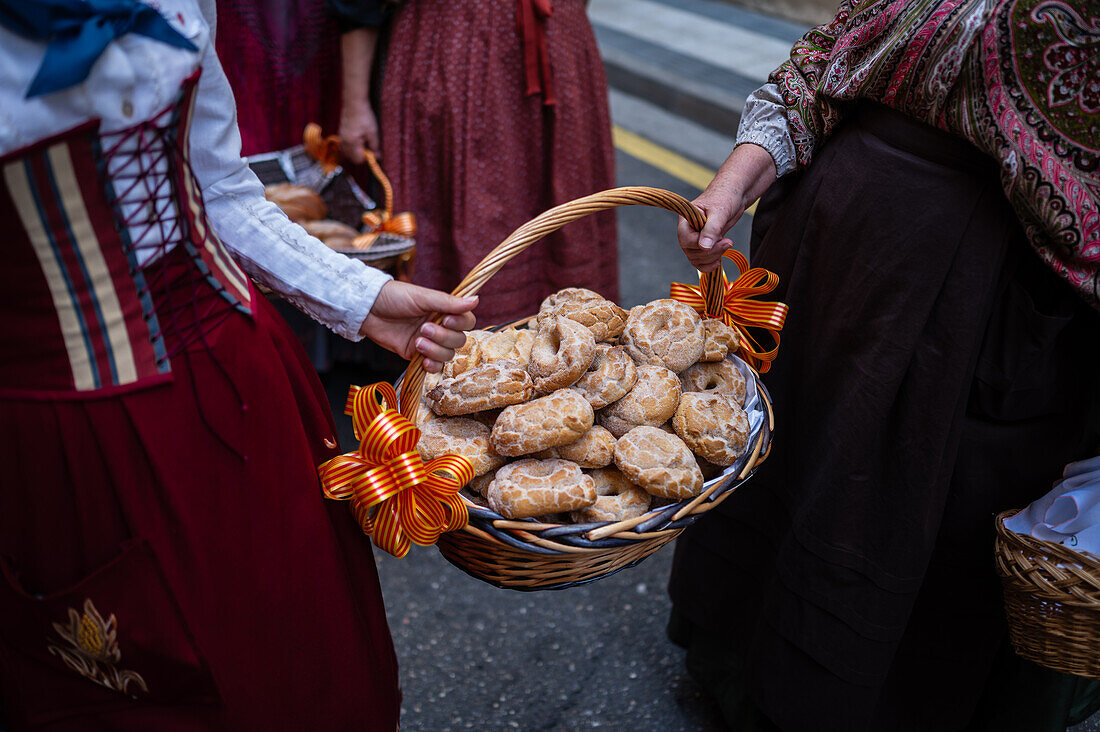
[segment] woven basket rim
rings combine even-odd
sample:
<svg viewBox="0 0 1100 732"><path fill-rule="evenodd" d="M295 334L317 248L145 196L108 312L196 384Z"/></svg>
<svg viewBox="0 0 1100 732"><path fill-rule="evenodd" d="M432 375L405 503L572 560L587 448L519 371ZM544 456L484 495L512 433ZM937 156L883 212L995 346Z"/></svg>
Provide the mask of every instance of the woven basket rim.
<svg viewBox="0 0 1100 732"><path fill-rule="evenodd" d="M998 514L995 521L997 539L1010 548L1053 557L1061 561L1072 563L1084 568L1091 574L1095 575L1100 583L1100 557L1090 552L1079 551L1059 543L1020 534L1007 528L1005 521L1025 509L1009 509Z"/></svg>
<svg viewBox="0 0 1100 732"><path fill-rule="evenodd" d="M636 544L640 541L659 538L669 531L680 532L702 515L721 503L731 492L749 479L770 454L774 422L771 398L756 369L747 364L752 373L764 413L760 427L749 436L747 449L743 456L717 476L706 481L700 494L680 501L651 509L640 516L622 521L558 524L537 521L533 518L509 519L458 494L468 510L469 521L461 531L476 527L515 548L549 556L568 553L598 552ZM525 324L535 317L531 316L514 322L485 329L497 331ZM394 385L399 392L404 379L403 374Z"/></svg>

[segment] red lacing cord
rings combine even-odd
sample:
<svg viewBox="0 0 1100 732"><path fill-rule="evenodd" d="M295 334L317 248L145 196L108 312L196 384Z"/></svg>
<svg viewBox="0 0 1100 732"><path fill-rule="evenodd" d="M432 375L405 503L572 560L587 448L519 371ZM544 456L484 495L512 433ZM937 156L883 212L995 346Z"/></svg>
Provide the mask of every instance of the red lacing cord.
<svg viewBox="0 0 1100 732"><path fill-rule="evenodd" d="M157 303L156 328L150 328L153 341L164 335L165 354L158 361L159 366L181 353L191 366L190 348L199 343L230 385L242 409L248 409L239 390L206 337L233 313L234 307L200 272L202 243L190 241L189 220L179 212L187 198L177 189L177 166L190 166L180 147L187 142L178 140L175 109L168 109L153 118L125 130L101 135L103 165L100 172L110 183L116 197L112 207L118 227L126 232L123 241L129 241L129 255L139 297ZM238 451L222 437L204 412L196 383L192 377L192 387L200 415L207 428L228 448L239 455ZM194 246L188 266L173 266L173 258L166 256L171 249Z"/></svg>

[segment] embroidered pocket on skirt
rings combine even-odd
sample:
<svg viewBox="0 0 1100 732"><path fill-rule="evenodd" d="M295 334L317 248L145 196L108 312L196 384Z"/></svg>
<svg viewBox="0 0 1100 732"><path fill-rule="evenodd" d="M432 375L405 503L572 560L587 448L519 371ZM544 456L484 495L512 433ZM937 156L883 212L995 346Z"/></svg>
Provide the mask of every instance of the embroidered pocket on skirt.
<svg viewBox="0 0 1100 732"><path fill-rule="evenodd" d="M29 595L21 586L14 569L5 557L0 557L0 648L5 711L13 724L41 725L81 713L102 713L139 704L174 705L212 704L220 701L208 664L199 651L148 543L141 538L125 542L118 556L69 588L44 596Z"/></svg>

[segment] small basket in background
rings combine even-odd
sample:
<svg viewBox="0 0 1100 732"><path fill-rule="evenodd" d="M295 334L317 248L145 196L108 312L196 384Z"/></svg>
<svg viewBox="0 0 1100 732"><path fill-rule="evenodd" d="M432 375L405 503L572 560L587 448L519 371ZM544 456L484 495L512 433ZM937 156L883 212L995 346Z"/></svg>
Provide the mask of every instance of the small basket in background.
<svg viewBox="0 0 1100 732"><path fill-rule="evenodd" d="M411 215L406 213L394 215L392 186L370 150L364 150L366 161L383 194L384 201L378 203L369 196L343 166L338 136L323 136L320 126L310 123L303 132L303 144L284 150L247 157L247 164L265 186L287 183L307 188L318 194L326 207L325 218L352 228L359 233L350 247L332 248L343 255L357 259L406 281L410 278L415 254L415 223Z"/></svg>
<svg viewBox="0 0 1100 732"><path fill-rule="evenodd" d="M1005 520L1017 512L1008 510L996 518L995 558L1003 589L1011 641L1018 655L1056 671L1100 680L1100 558L1074 550L1061 544L1016 533L1005 526Z"/></svg>

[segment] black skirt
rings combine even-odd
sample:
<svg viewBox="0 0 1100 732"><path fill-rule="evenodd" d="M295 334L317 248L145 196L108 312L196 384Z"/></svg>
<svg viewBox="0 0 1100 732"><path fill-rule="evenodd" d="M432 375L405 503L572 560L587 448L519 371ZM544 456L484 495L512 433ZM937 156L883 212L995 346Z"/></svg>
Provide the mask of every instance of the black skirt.
<svg viewBox="0 0 1100 732"><path fill-rule="evenodd" d="M1092 433L1100 327L1096 315L1034 255L1002 191L995 164L964 141L876 105L861 105L804 174L780 181L761 202L754 226L753 263L780 275L778 298L791 306L778 358L764 379L774 398L776 425L773 453L756 476L679 538L669 590L677 612L743 659L751 694L767 716L784 729L961 729L973 718L1006 631L992 556L994 514L1022 506L1048 491L1065 464L1096 449Z"/></svg>

